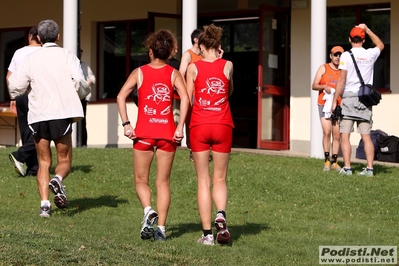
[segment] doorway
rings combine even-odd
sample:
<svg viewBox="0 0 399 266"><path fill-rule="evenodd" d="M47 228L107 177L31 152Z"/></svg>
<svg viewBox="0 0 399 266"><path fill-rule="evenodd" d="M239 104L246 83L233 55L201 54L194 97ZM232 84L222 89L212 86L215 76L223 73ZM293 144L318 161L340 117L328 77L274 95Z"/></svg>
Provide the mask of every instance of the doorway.
<svg viewBox="0 0 399 266"><path fill-rule="evenodd" d="M260 9L260 29L258 87L258 137L257 148L277 150L289 150L289 114L290 110L289 106L290 92L290 32L289 13L286 9L274 8L263 5Z"/></svg>
<svg viewBox="0 0 399 266"><path fill-rule="evenodd" d="M289 100L290 96L289 85L290 54L289 37L289 9L281 9L267 6L263 6L258 10L225 16L219 14L199 16L198 29L212 23L223 28L222 47L224 51L223 58L232 61L234 66L233 80L234 84L234 91L230 99L231 110L235 126L233 133L233 147L242 148L256 148L280 150L289 149ZM272 23L277 23L273 27Z"/></svg>
<svg viewBox="0 0 399 266"><path fill-rule="evenodd" d="M248 14L244 17L236 17L230 14L230 17L224 17L219 14L207 17L199 17L198 28L202 29L204 25L215 24L223 29L222 42L222 48L224 51L223 58L232 61L234 66L233 78L234 86L234 90L232 95L229 100L233 119L235 127L233 131L233 147L240 148L256 148L257 142L257 112L258 108L257 97L257 72L259 56L259 18L257 10L256 13Z"/></svg>

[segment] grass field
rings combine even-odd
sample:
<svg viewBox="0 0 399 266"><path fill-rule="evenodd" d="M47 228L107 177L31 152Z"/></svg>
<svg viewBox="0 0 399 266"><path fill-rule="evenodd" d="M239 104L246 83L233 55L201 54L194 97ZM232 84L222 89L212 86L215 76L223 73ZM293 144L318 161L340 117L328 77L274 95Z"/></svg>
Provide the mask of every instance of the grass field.
<svg viewBox="0 0 399 266"><path fill-rule="evenodd" d="M182 149L177 151L171 178L172 202L167 223L167 242L141 241L139 234L143 212L135 193L132 175L132 149L113 149L75 148L73 156L73 170L64 182L69 200L69 208L61 210L53 206L52 216L47 219L38 216L40 202L35 177L18 177L7 157L16 148L1 148L0 153L0 220L0 265L219 265L319 265L319 246L349 245L372 246L397 246L399 241L398 224L399 196L399 168L380 165L375 166L375 176L371 178L358 176L341 176L334 172L322 172L323 161L318 159L272 156L234 152L231 155L228 179L229 196L227 214L228 225L233 238L229 245L202 246L196 242L202 233L196 202L196 177L193 165L188 159L188 150ZM360 172L362 165L353 164L354 172ZM154 187L155 166L151 174L151 186Z"/></svg>

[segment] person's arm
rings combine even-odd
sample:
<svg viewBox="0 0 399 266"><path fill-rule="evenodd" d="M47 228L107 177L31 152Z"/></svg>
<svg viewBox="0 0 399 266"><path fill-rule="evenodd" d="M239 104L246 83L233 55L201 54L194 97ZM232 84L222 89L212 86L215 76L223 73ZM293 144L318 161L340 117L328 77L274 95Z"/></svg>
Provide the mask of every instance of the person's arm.
<svg viewBox="0 0 399 266"><path fill-rule="evenodd" d="M10 77L12 73L9 69L6 75L6 81L8 87L9 85L9 77Z"/></svg>
<svg viewBox="0 0 399 266"><path fill-rule="evenodd" d="M67 56L68 63L70 70L72 82L74 83L74 86L80 99L84 99L91 91L91 89L87 81L84 76L80 61L76 56L76 55L71 52L69 52Z"/></svg>
<svg viewBox="0 0 399 266"><path fill-rule="evenodd" d="M131 94L138 82L138 73L139 69L137 68L130 74L117 96L117 102L118 110L121 119L124 124L124 135L129 138L132 139L136 138L135 132L132 126L129 121L130 121L127 112L126 100Z"/></svg>
<svg viewBox="0 0 399 266"><path fill-rule="evenodd" d="M220 48L222 47L220 45L219 48L216 53L216 57L218 58L222 58L224 53L224 50Z"/></svg>
<svg viewBox="0 0 399 266"><path fill-rule="evenodd" d="M20 66L17 71L10 73L9 77L8 78L7 77L10 96L11 99L15 99L16 97L24 94L27 90L30 83L28 62L26 62L26 58L25 58Z"/></svg>
<svg viewBox="0 0 399 266"><path fill-rule="evenodd" d="M184 131L183 129L190 103L185 84L184 80L182 76L179 71L175 70L173 74L175 78L173 84L177 91L179 95L180 99L180 113L179 122L176 128L174 138L176 142L180 142L184 136Z"/></svg>
<svg viewBox="0 0 399 266"><path fill-rule="evenodd" d="M196 69L197 69L195 64L192 64L188 66L186 82L188 96L189 98L190 104L193 105L193 104L191 101L193 98L195 88L194 87L194 82L196 78Z"/></svg>
<svg viewBox="0 0 399 266"><path fill-rule="evenodd" d="M227 61L224 69L224 73L229 80L229 90L228 95L231 96L233 92L234 88L233 81L233 65L231 61Z"/></svg>
<svg viewBox="0 0 399 266"><path fill-rule="evenodd" d="M321 85L320 82L322 77L326 70L325 67L324 63L323 65L320 66L317 71L312 85L312 90L320 91L324 90L328 93L331 93L331 89L325 84Z"/></svg>
<svg viewBox="0 0 399 266"><path fill-rule="evenodd" d="M93 83L94 85L96 81L96 79L90 67L89 66L87 67L88 73L87 80L89 84L90 87Z"/></svg>
<svg viewBox="0 0 399 266"><path fill-rule="evenodd" d="M333 100L331 110L332 113L334 111L337 105L337 101L338 99L343 93L346 82L347 70L345 69L341 69L340 71L340 75L337 82L336 86Z"/></svg>
<svg viewBox="0 0 399 266"><path fill-rule="evenodd" d="M384 49L384 45L382 41L380 39L376 34L372 32L370 28L368 28L366 24L360 24L356 27L362 28L365 32L370 38L377 48L381 51Z"/></svg>
<svg viewBox="0 0 399 266"><path fill-rule="evenodd" d="M16 104L15 99L12 99L10 94L11 101L10 99L10 111L15 114L17 114ZM9 69L6 76L6 81L8 89L9 87L9 80L8 80L10 76L12 73ZM9 91L10 93L10 90Z"/></svg>
<svg viewBox="0 0 399 266"><path fill-rule="evenodd" d="M187 51L185 51L182 56L180 64L179 70L184 80L184 78L186 75L187 70L191 60L191 54Z"/></svg>

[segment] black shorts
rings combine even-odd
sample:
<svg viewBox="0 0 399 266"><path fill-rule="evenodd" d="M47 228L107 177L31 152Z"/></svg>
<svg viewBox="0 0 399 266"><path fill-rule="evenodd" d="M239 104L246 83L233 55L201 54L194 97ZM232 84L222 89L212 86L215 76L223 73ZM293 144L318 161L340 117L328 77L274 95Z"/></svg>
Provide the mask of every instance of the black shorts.
<svg viewBox="0 0 399 266"><path fill-rule="evenodd" d="M62 137L63 136L70 134L72 131L72 120L70 119L61 119L59 120L42 121L40 122L34 123L29 125L30 131L31 129L33 137L43 138L47 140L56 140Z"/></svg>

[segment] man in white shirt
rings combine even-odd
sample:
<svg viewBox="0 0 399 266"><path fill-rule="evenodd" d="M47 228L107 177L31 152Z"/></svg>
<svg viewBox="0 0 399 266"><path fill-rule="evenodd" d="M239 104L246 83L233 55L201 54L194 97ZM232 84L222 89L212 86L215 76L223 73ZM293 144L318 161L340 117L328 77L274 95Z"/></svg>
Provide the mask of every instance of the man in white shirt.
<svg viewBox="0 0 399 266"><path fill-rule="evenodd" d="M67 208L67 198L62 181L70 174L72 157L72 123L81 120L83 116L83 111L80 99L86 96L90 91L89 86L83 75L79 59L72 52L60 47L56 43L59 39L59 28L56 22L52 20L43 20L38 25L38 35L43 47L37 51L26 56L23 62L16 72L11 75L9 79L10 94L12 98L25 93L30 85L28 123L33 134L39 161L39 167L37 177L38 188L41 199L41 205L39 213L40 217L49 217L51 212L51 205L49 199L49 188L54 194L54 203L59 208ZM53 140L57 153L58 163L55 168L55 176L50 180L50 172L52 161L52 157L50 145Z"/></svg>
<svg viewBox="0 0 399 266"><path fill-rule="evenodd" d="M357 125L357 131L361 136L364 143L364 148L367 162L367 166L358 174L364 176L373 176L374 145L371 139L370 133L372 126L372 107L367 107L360 103L358 97L358 93L361 83L352 58L349 52L347 51L341 55L339 69L341 70L339 78L337 82L333 103L332 110L335 109L338 96L342 94L342 118L340 122L341 142L341 148L345 166L341 169L340 174L348 175L352 175L351 162L351 152L350 135L353 130L355 121ZM352 29L350 33L349 40L352 46L352 52L365 84L372 84L373 80L373 74L374 64L384 47L384 45L378 36L374 33L364 24L359 24ZM363 44L367 33L370 38L376 47L367 49L363 48Z"/></svg>
<svg viewBox="0 0 399 266"><path fill-rule="evenodd" d="M28 108L28 94L26 93L10 101L10 109L12 112L17 114L20 134L22 145L15 151L9 154L9 159L13 163L15 171L22 176L36 176L38 168L37 154L32 134L28 126L27 118ZM6 78L8 85L8 79L13 72L15 72L25 56L41 48L41 44L37 36L37 27L35 26L30 29L28 36L29 45L19 49L14 53L9 66ZM27 168L25 173L24 163L26 163Z"/></svg>

